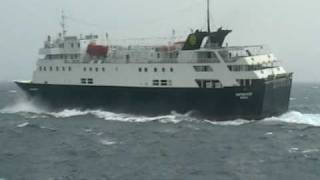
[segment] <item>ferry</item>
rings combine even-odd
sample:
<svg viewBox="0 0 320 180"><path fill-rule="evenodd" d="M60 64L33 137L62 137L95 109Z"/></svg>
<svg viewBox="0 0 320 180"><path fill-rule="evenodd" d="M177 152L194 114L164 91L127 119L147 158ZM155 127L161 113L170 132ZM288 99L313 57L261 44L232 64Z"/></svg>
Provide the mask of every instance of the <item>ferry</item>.
<svg viewBox="0 0 320 180"><path fill-rule="evenodd" d="M209 0L207 0L207 29L193 31L183 41L173 42L162 45L130 45L126 46L108 43L109 34L102 37L97 35L73 36L67 34L63 14L62 31L56 38L48 36L39 52L40 56L31 81L14 81L25 92L30 99L44 103L50 107L58 109L67 108L92 109L105 109L115 112L149 116L169 114L174 111L183 114L188 113L214 120L228 120L240 118L252 120L258 120L270 116L279 115L288 111L293 73L287 71L283 68L275 55L264 45L248 46L228 46L224 39L233 31L220 28L211 32Z"/></svg>

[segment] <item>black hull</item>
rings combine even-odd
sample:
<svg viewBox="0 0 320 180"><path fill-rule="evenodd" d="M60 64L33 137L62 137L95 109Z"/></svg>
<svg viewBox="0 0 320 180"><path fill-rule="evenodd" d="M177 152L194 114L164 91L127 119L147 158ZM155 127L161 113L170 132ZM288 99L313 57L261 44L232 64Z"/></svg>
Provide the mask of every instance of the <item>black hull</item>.
<svg viewBox="0 0 320 180"><path fill-rule="evenodd" d="M115 112L128 113L143 115L157 115L168 114L174 111L178 113L183 113L194 112L196 115L205 117L214 120L228 120L236 118L241 118L258 120L269 116L282 114L288 110L292 80L291 75L287 75L289 76L276 79L266 80L254 80L252 87L237 87L217 89L185 88L148 88L126 87L88 86L62 85L39 84L16 82L17 85L26 92L29 97L46 103L49 107L57 109L70 108L91 109L96 108L110 110Z"/></svg>

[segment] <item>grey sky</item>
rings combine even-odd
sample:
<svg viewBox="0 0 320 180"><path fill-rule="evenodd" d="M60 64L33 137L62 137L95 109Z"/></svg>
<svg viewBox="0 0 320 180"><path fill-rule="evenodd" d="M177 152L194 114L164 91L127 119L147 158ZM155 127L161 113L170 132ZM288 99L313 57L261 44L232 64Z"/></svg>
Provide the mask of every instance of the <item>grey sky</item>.
<svg viewBox="0 0 320 180"><path fill-rule="evenodd" d="M56 0L52 1L36 0L14 0L6 1L2 0L0 8L0 81L8 81L16 79L30 79L38 56L37 52L48 34L57 34L60 30L59 22L61 8L65 10L67 16L74 17L67 21L69 34L103 33L108 32L112 38L122 38L170 36L172 29L175 29L178 35L184 35L192 29L205 28L205 0L92 0L88 1L70 0ZM212 14L214 27L222 26L234 30L227 40L230 45L244 45L267 44L279 58L287 69L294 72L296 81L320 81L319 71L320 67L320 44L320 21L318 21L320 4L320 0L308 0L302 1L284 0L214 0L214 10Z"/></svg>

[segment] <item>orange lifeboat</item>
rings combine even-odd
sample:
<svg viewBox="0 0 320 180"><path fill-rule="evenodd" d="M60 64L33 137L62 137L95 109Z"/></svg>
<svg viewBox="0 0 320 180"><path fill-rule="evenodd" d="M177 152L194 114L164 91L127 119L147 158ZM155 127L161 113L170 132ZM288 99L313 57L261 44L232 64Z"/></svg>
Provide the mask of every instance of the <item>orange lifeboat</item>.
<svg viewBox="0 0 320 180"><path fill-rule="evenodd" d="M98 57L103 57L107 56L109 49L109 47L108 46L98 45L91 43L93 44L89 44L87 48L87 54L91 56Z"/></svg>

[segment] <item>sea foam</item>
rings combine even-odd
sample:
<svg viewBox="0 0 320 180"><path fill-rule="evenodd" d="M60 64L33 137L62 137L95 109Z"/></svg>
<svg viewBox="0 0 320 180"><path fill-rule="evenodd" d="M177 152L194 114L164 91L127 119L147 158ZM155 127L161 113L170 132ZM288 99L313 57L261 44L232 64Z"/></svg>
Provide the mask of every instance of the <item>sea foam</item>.
<svg viewBox="0 0 320 180"><path fill-rule="evenodd" d="M264 119L263 121L268 122L272 121L279 122L290 123L297 124L301 124L313 126L320 127L320 114L305 114L300 112L294 111L292 111L277 117L273 117Z"/></svg>
<svg viewBox="0 0 320 180"><path fill-rule="evenodd" d="M239 119L221 122L217 122L204 119L198 119L191 116L190 113L184 114L180 114L173 112L171 114L151 117L134 115L121 113L116 113L99 109L95 110L66 109L61 111L56 112L50 111L44 107L40 107L29 101L25 100L21 100L0 110L0 113L5 114L19 114L24 115L28 118L37 118L39 117L44 118L49 117L62 118L70 118L80 116L87 116L89 115L98 118L106 120L118 121L125 122L133 122L137 123L150 122L154 121L164 123L177 123L189 121L192 122L205 122L212 125L233 126L239 126L255 122L242 119ZM320 114L309 114L303 113L296 111L292 111L287 113L280 116L274 117L266 118L261 122L280 122L294 124L301 124L313 126L320 127Z"/></svg>

